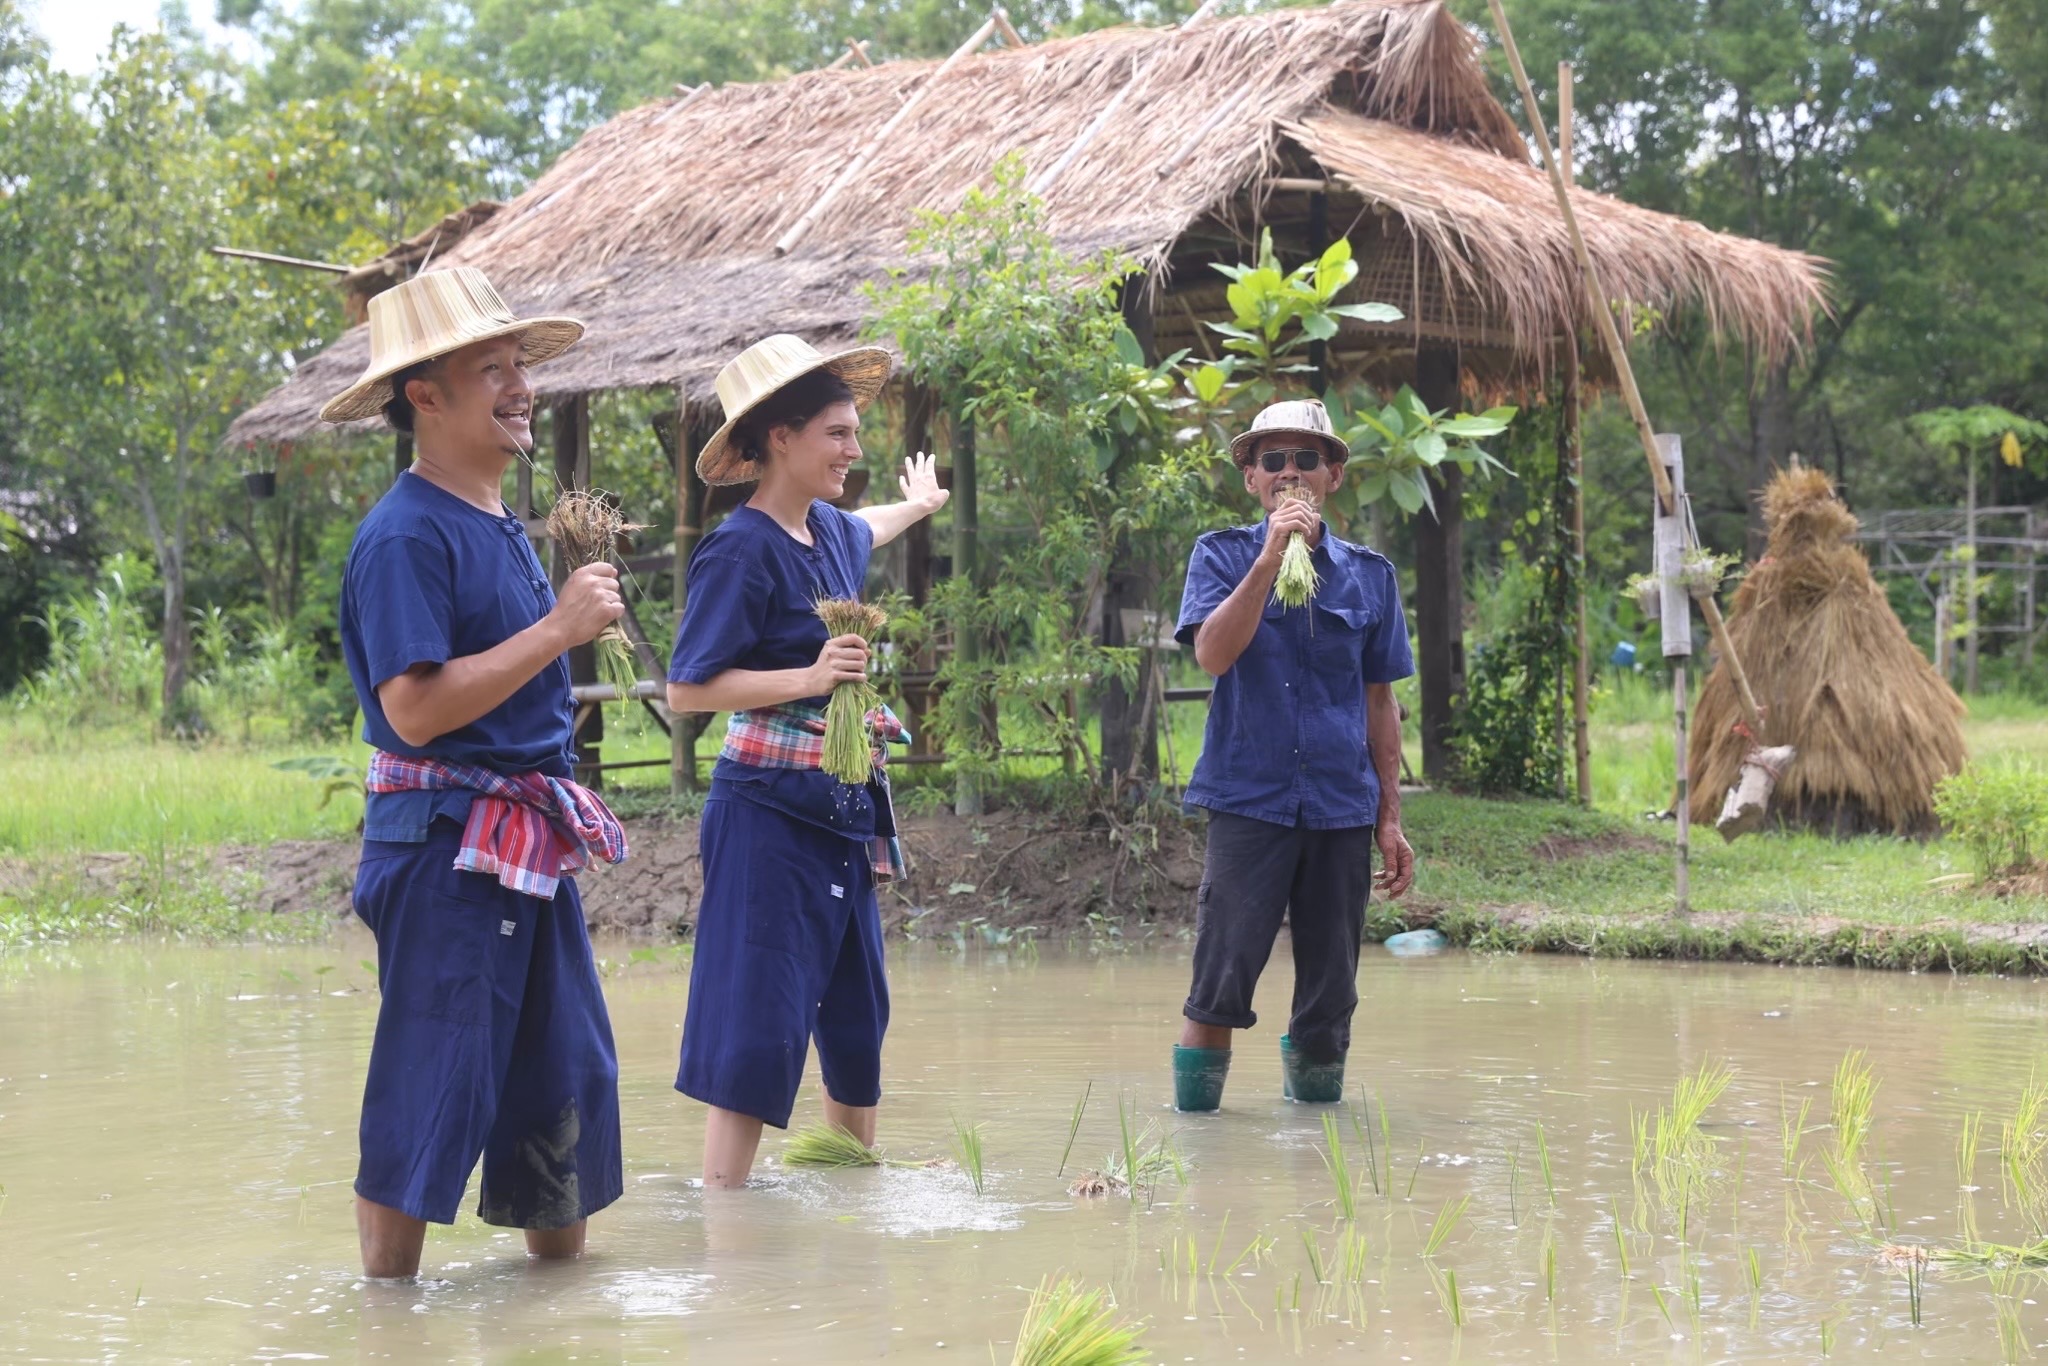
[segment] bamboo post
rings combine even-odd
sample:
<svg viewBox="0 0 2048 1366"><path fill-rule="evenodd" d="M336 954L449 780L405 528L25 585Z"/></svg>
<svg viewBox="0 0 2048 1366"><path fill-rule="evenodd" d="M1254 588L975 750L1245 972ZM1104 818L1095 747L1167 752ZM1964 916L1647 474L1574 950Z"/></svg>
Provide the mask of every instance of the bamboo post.
<svg viewBox="0 0 2048 1366"><path fill-rule="evenodd" d="M1965 565L1963 575L1965 632L1964 665L1965 692L1973 696L1979 691L1979 583L1977 571L1978 537L1977 461L1966 447Z"/></svg>
<svg viewBox="0 0 2048 1366"><path fill-rule="evenodd" d="M556 487L562 491L588 489L590 481L590 457L587 396L578 395L555 404L550 422ZM601 707L582 707L571 741L576 753L576 779L595 789L602 787L601 756L604 722ZM594 646L587 644L569 650L571 685L597 682ZM549 570L558 591L569 573L562 545L556 543Z"/></svg>
<svg viewBox="0 0 2048 1366"><path fill-rule="evenodd" d="M866 171L877 150L960 62L980 48L998 26L992 13L970 38L945 59L931 77L912 94L856 152L837 176L774 245L774 254L779 257L787 254L811 229L843 191Z"/></svg>
<svg viewBox="0 0 2048 1366"><path fill-rule="evenodd" d="M691 406L679 392L677 405L675 450L676 496L671 594L678 627L687 601L687 567L701 535L705 488L695 473L693 442L691 438ZM696 741L698 729L686 715L676 714L670 719L671 763L670 791L674 796L697 788Z"/></svg>
<svg viewBox="0 0 2048 1366"><path fill-rule="evenodd" d="M998 6L992 12L992 17L996 23L997 29L1006 45L1020 48L1027 45L1013 24L1005 8Z"/></svg>
<svg viewBox="0 0 2048 1366"><path fill-rule="evenodd" d="M951 505L954 521L952 574L972 586L976 578L978 542L978 487L976 463L976 433L973 418L956 414L952 422L953 446ZM983 814L983 797L977 776L963 773L956 777L955 814L961 817L978 817ZM970 623L957 631L954 646L957 660L965 667L964 674L970 681L981 656L979 630Z"/></svg>
<svg viewBox="0 0 2048 1366"><path fill-rule="evenodd" d="M1593 320L1608 351L1649 467L1660 505L1674 508L1673 490L1659 454L1654 433L1605 292L1578 225L1554 147L1548 135L1501 0L1487 0L1553 188L1567 232L1581 268ZM1765 719L1712 592L1704 591L1696 597L1722 660L1727 663L1744 707L1753 738L1761 745L1765 736Z"/></svg>
<svg viewBox="0 0 2048 1366"><path fill-rule="evenodd" d="M1569 332L1565 354L1562 403L1568 430L1567 454L1570 467L1572 559L1575 583L1574 620L1575 642L1572 687L1573 740L1576 798L1581 806L1592 806L1589 731L1589 682L1590 654L1587 612L1582 429L1581 414L1579 335L1576 327ZM1573 134L1574 74L1571 62L1559 63L1560 134L1560 167L1568 185L1574 180Z"/></svg>
<svg viewBox="0 0 2048 1366"><path fill-rule="evenodd" d="M1653 509L1654 566L1661 586L1660 617L1662 652L1672 668L1674 716L1674 751L1677 771L1676 798L1676 905L1681 915L1689 909L1689 835L1690 819L1687 662L1692 652L1690 607L1682 576L1682 563L1686 540L1686 526L1682 445L1678 435L1664 434L1657 438L1667 479L1674 492L1670 510L1660 504Z"/></svg>
<svg viewBox="0 0 2048 1366"><path fill-rule="evenodd" d="M2024 535L2028 543L2025 561L2022 668L2030 673L2034 665L2035 639L2038 627L2037 602L2037 549L2042 534L2037 530L2034 510L2028 509L2024 516Z"/></svg>

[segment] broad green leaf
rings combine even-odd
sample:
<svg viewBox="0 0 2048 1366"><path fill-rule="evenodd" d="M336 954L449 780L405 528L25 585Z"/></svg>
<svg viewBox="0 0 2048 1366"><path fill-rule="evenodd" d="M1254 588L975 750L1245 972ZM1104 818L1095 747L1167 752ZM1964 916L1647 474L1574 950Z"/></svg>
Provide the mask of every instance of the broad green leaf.
<svg viewBox="0 0 2048 1366"><path fill-rule="evenodd" d="M1339 315L1373 323L1390 323L1402 321L1406 315L1398 307L1381 302L1369 302L1358 304L1333 306L1330 311Z"/></svg>
<svg viewBox="0 0 2048 1366"><path fill-rule="evenodd" d="M1128 364L1135 366L1145 366L1146 362L1142 346L1128 326L1119 326L1114 335L1114 343L1118 356Z"/></svg>
<svg viewBox="0 0 2048 1366"><path fill-rule="evenodd" d="M1214 404L1221 394L1227 380L1227 373L1218 365L1208 364L1195 371L1191 381L1196 396L1205 404Z"/></svg>
<svg viewBox="0 0 2048 1366"><path fill-rule="evenodd" d="M1418 472L1411 471L1394 477L1390 480L1389 490L1396 504L1407 514L1413 515L1430 501L1429 490L1423 476Z"/></svg>
<svg viewBox="0 0 2048 1366"><path fill-rule="evenodd" d="M1413 448L1418 459L1430 466L1434 466L1442 462L1447 453L1447 444L1442 436L1434 432L1424 432L1414 437Z"/></svg>

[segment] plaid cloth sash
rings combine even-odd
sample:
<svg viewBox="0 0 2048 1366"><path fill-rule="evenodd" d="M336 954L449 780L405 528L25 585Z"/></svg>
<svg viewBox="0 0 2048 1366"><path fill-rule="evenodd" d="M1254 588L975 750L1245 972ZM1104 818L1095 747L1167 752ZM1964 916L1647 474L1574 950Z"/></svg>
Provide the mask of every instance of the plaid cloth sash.
<svg viewBox="0 0 2048 1366"><path fill-rule="evenodd" d="M731 713L720 758L759 767L806 770L821 770L826 726L824 708L796 703ZM883 743L909 744L912 736L886 704L868 712L867 719L874 742L875 781L884 803L889 802ZM871 862L877 883L893 882L907 876L907 864L898 839L893 836L876 836L870 843Z"/></svg>
<svg viewBox="0 0 2048 1366"><path fill-rule="evenodd" d="M629 849L621 823L595 793L573 782L536 773L505 775L486 768L426 758L409 758L378 750L371 759L367 783L369 792L466 790L475 793L454 865L458 869L496 875L501 885L523 894L552 901L561 879L587 866L593 853L612 865L625 861Z"/></svg>

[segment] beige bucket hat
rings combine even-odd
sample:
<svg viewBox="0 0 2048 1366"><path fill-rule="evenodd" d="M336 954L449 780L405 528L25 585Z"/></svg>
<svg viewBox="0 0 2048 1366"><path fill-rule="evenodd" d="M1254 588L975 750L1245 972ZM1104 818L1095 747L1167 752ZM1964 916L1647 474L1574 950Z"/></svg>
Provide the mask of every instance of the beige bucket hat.
<svg viewBox="0 0 2048 1366"><path fill-rule="evenodd" d="M1271 435L1294 435L1312 438L1322 442L1332 462L1347 460L1350 453L1348 446L1336 433L1325 405L1319 399L1280 401L1269 405L1255 416L1249 429L1233 439L1231 449L1233 460L1242 467L1252 445L1259 437Z"/></svg>
<svg viewBox="0 0 2048 1366"><path fill-rule="evenodd" d="M483 273L473 267L454 267L418 275L370 298L368 309L371 355L363 376L321 408L320 419L334 424L376 417L391 399L390 377L403 369L482 340L523 333L528 361L537 364L562 354L584 334L584 324L572 318L554 316L517 319Z"/></svg>
<svg viewBox="0 0 2048 1366"><path fill-rule="evenodd" d="M886 385L894 367L889 351L880 347L862 347L826 356L795 335L776 333L750 346L721 370L714 384L726 419L699 454L695 466L699 477L708 487L753 482L760 475L729 441L737 423L788 383L820 369L831 371L851 388L857 410L865 410Z"/></svg>

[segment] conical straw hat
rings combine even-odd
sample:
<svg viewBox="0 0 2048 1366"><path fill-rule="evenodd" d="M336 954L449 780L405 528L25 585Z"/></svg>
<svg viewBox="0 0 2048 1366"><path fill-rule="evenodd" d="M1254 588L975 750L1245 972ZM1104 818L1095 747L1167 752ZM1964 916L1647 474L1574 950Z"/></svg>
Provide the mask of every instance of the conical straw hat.
<svg viewBox="0 0 2048 1366"><path fill-rule="evenodd" d="M328 423L340 423L376 417L392 397L389 379L400 370L480 341L513 334L524 334L527 361L538 364L563 353L583 335L583 323L566 317L516 318L480 269L456 267L421 274L369 299L371 358L361 378L323 407L319 416Z"/></svg>
<svg viewBox="0 0 2048 1366"><path fill-rule="evenodd" d="M715 385L726 419L697 457L696 472L707 486L747 483L758 479L759 473L729 442L736 423L787 384L818 369L830 370L852 389L857 410L864 410L883 389L894 366L887 349L876 347L857 348L827 357L797 336L776 333L749 347L720 371Z"/></svg>

